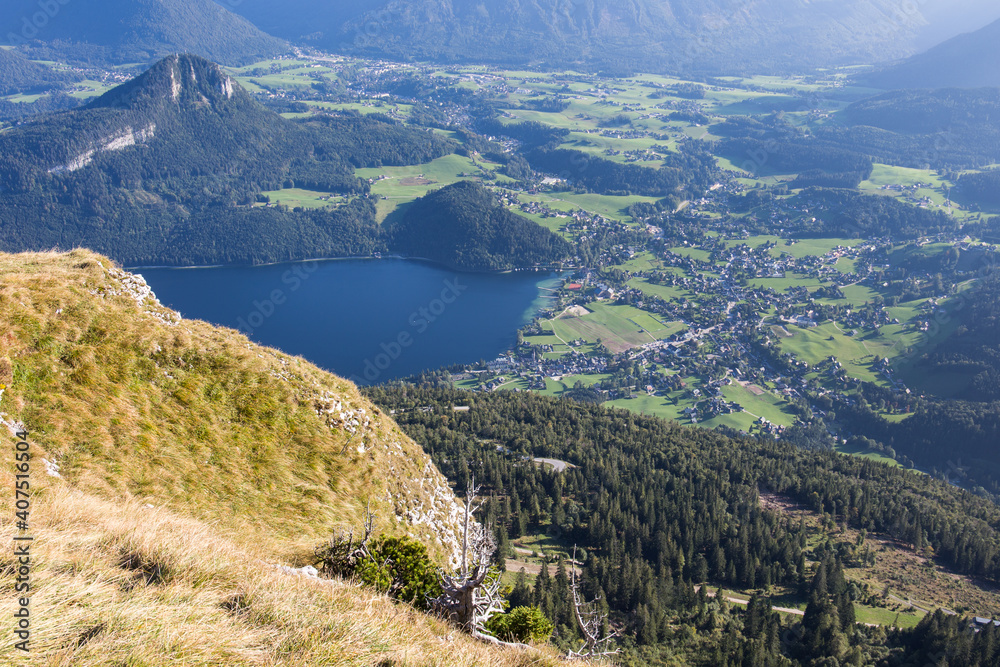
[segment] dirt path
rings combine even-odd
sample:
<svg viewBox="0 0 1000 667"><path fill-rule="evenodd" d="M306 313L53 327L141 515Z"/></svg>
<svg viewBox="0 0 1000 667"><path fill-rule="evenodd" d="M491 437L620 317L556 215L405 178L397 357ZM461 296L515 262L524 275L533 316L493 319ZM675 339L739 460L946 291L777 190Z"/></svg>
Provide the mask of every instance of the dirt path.
<svg viewBox="0 0 1000 667"><path fill-rule="evenodd" d="M799 616L804 616L804 612L797 609L788 608L777 606L771 606L772 610ZM746 605L750 602L744 599L729 597L728 596L724 598L729 602L741 605ZM706 595L713 598L716 597L716 592L709 590ZM701 587L699 586L695 586L696 593Z"/></svg>
<svg viewBox="0 0 1000 667"><path fill-rule="evenodd" d="M846 336L847 332L840 328L834 320L830 320L831 324L840 332ZM865 350L870 354L874 354L868 347L866 343L863 339L858 339L861 343Z"/></svg>

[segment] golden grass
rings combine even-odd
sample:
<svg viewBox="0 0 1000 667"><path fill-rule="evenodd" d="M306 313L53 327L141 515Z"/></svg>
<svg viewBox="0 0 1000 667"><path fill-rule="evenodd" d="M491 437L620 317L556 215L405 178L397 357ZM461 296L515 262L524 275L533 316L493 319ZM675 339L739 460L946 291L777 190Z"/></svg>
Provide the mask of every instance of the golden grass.
<svg viewBox="0 0 1000 667"><path fill-rule="evenodd" d="M170 322L173 313L148 300L141 304L122 290L123 275L105 258L84 250L0 256L0 412L28 427L32 458L32 653L26 658L12 647L15 594L13 466L0 466L0 565L0 637L0 664L63 665L494 665L500 667L556 663L552 652L500 650L471 640L444 623L346 582L320 582L283 574L273 564L302 565L334 527L357 526L369 501L379 515L379 530L422 539L441 564L454 555L458 508L445 479L420 449L346 381L297 358L255 345L238 333L195 321ZM6 460L13 464L14 441L0 425ZM59 463L61 479L47 476L41 458Z"/></svg>
<svg viewBox="0 0 1000 667"><path fill-rule="evenodd" d="M31 654L23 657L6 639L0 646L0 663L60 666L121 665L451 665L490 666L551 665L559 661L551 650L505 650L476 642L446 624L348 582L311 580L285 574L269 566L273 555L257 544L240 544L219 534L210 524L136 502L113 502L100 499L56 481L37 494L32 513L34 541ZM13 525L6 520L1 530L0 586L11 592L14 578L12 565ZM11 620L15 602L10 594L0 599L0 617ZM147 577L149 566L160 568L161 577ZM138 560L146 563L146 571L131 569ZM4 474L4 488L10 488L11 474ZM6 517L11 509L8 501L2 509Z"/></svg>
<svg viewBox="0 0 1000 667"><path fill-rule="evenodd" d="M220 530L261 541L277 553L304 555L334 527L358 525L367 502L372 501L385 531L410 533L429 543L432 553L443 560L451 550L441 542L455 526L406 525L406 513L435 507L439 518L450 511L451 492L424 452L362 396L353 385L298 358L252 344L242 334L188 319L172 326L158 319L171 312L121 294L121 283L109 272L111 261L83 249L68 253L0 254L0 359L8 359L10 377L0 410L27 425L36 455L57 460L63 476L76 487L104 497L132 499L185 512L216 524ZM339 419L341 411L371 423L352 434ZM338 402L342 405L333 417L318 412Z"/></svg>

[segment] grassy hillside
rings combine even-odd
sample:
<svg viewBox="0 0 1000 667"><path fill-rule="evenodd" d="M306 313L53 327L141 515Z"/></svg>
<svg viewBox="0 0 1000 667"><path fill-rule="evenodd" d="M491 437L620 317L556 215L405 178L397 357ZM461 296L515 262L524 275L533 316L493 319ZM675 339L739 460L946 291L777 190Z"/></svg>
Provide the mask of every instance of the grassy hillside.
<svg viewBox="0 0 1000 667"><path fill-rule="evenodd" d="M473 667L511 667L558 664L551 651L503 650L476 642L442 622L347 582L293 576L271 566L276 556L264 546L210 523L133 501L111 502L72 489L69 484L53 483L37 494L32 515L36 564L33 575L31 654L20 655L7 640L0 648L0 665L283 665L309 667L323 665L457 665ZM5 522L0 530L4 551L0 581L6 590L13 590L11 554L12 524ZM11 619L15 600L9 595L0 600L0 613ZM11 475L4 471L4 488L12 489ZM2 505L6 517L12 512L9 503Z"/></svg>
<svg viewBox="0 0 1000 667"><path fill-rule="evenodd" d="M142 282L89 250L61 254L0 255L0 382L4 440L13 452L13 429L26 426L32 451L33 625L31 665L47 657L49 664L521 664L522 654L507 656L461 640L448 641L452 629L347 584L297 579L273 568L274 564L303 565L334 527L359 526L365 503L372 502L382 531L417 536L443 564L455 557L458 509L449 486L421 449L349 383L296 358L252 344L238 333L183 319L158 304ZM13 590L13 497L6 492L1 499L3 553L0 583ZM14 651L8 641L0 649L0 663L9 664ZM5 595L0 612L10 619L15 600ZM13 468L4 466L3 488L13 489Z"/></svg>

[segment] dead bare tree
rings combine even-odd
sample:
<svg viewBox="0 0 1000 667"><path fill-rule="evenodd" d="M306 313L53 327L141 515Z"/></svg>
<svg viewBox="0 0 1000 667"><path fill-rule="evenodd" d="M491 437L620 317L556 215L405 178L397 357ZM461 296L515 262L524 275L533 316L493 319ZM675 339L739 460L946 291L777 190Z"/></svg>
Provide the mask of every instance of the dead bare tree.
<svg viewBox="0 0 1000 667"><path fill-rule="evenodd" d="M353 528L348 534L341 531L336 532L331 538L328 543L317 549L316 555L320 562L320 568L326 575L343 576L353 573L360 562L367 560L375 561L368 549L368 545L374 529L375 517L369 502L366 508L363 530L363 534L359 540L355 542L355 534Z"/></svg>
<svg viewBox="0 0 1000 667"><path fill-rule="evenodd" d="M491 617L504 611L503 598L500 592L500 575L490 566L497 544L489 528L473 521L472 515L483 506L477 503L479 489L473 479L466 494L464 509L463 541L460 570L452 575L441 573L442 594L431 601L431 608L443 614L477 639L498 644L524 646L505 642L494 637L485 630L485 625Z"/></svg>
<svg viewBox="0 0 1000 667"><path fill-rule="evenodd" d="M576 576L576 546L574 545L572 561L570 571L571 581L570 586L573 599L574 612L577 622L584 637L584 645L576 651L570 650L566 656L567 660L576 660L597 658L616 654L621 650L617 648L611 649L611 643L618 635L618 631L613 629L602 638L602 630L607 618L597 605L599 597L588 603L582 598Z"/></svg>

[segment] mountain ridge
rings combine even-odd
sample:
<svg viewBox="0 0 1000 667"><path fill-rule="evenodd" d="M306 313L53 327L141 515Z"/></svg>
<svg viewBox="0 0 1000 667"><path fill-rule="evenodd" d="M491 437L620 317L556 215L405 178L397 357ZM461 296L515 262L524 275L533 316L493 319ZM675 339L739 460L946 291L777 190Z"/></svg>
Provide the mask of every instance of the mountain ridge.
<svg viewBox="0 0 1000 667"><path fill-rule="evenodd" d="M454 151L453 141L405 126L385 116L349 114L290 120L261 105L218 66L198 56L186 54L167 57L136 78L104 94L83 108L42 117L0 134L0 217L0 250L15 251L88 246L130 265L201 265L215 263L262 263L324 257L369 255L386 251L384 233L376 222L368 183L355 177L354 168L425 163ZM346 204L307 211L260 205L257 194L286 187L304 187L345 196Z"/></svg>
<svg viewBox="0 0 1000 667"><path fill-rule="evenodd" d="M248 0L233 9L281 36L330 50L388 57L540 65L550 67L586 66L612 71L661 70L699 74L778 72L899 58L915 53L918 36L925 40L933 29L919 7L902 15L897 3L886 1L790 3L783 0L762 0L758 2L667 0L513 0L383 0L370 6L347 2L343 8L318 5L311 0L290 0L279 12L262 0Z"/></svg>
<svg viewBox="0 0 1000 667"><path fill-rule="evenodd" d="M0 19L0 36L7 42L56 52L71 60L100 61L122 64L151 62L173 53L192 52L212 60L230 65L241 65L287 52L289 48L284 41L268 35L243 18L211 0L74 0L70 2L53 2L43 7L35 0L8 0L9 5Z"/></svg>

